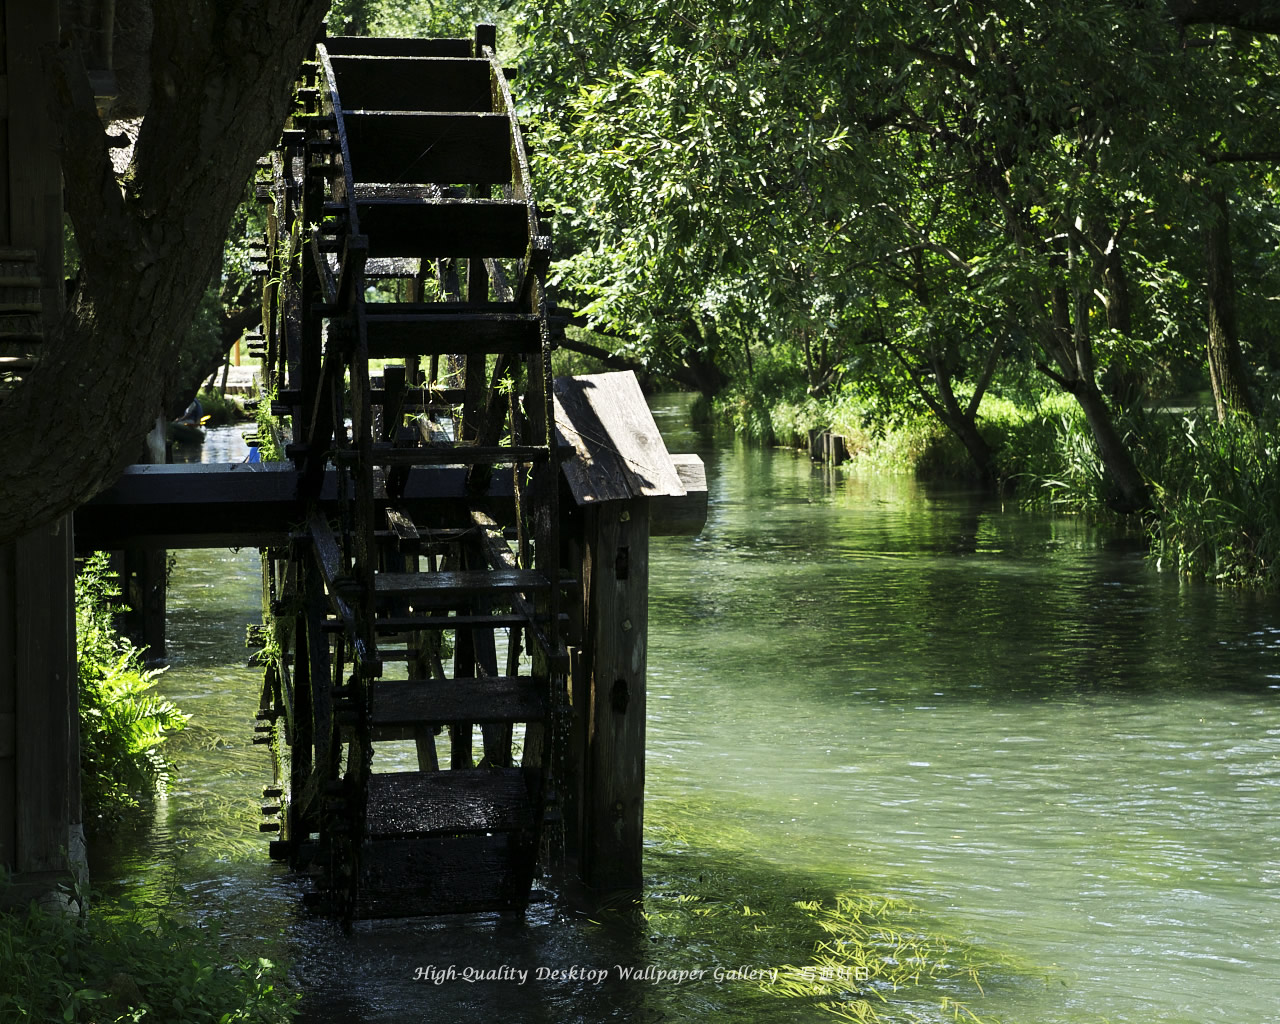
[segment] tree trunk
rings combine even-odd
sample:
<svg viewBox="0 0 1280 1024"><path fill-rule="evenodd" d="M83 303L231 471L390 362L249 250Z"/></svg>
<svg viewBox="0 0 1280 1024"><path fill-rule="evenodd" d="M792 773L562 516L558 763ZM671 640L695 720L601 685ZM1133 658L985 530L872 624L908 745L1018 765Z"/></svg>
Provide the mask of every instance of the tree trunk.
<svg viewBox="0 0 1280 1024"><path fill-rule="evenodd" d="M944 425L960 440L970 457L979 479L984 486L994 487L997 477L995 466L994 452L976 426L976 417L982 393L987 385L985 380L979 380L978 402L973 402L968 410L961 406L951 385L951 376L941 355L935 352L931 356L932 368L940 398L936 402L922 387L917 389Z"/></svg>
<svg viewBox="0 0 1280 1024"><path fill-rule="evenodd" d="M970 418L961 416L954 420L944 419L945 424L953 431L964 446L971 459L980 481L985 487L994 488L997 480L993 450Z"/></svg>
<svg viewBox="0 0 1280 1024"><path fill-rule="evenodd" d="M1106 298L1104 303L1108 328L1130 338L1133 332L1132 296L1127 272L1123 262L1122 249L1114 235L1101 260L1101 285ZM1143 376L1131 367L1113 364L1103 372L1103 384L1109 399L1119 408L1127 411L1137 407L1142 397L1144 386Z"/></svg>
<svg viewBox="0 0 1280 1024"><path fill-rule="evenodd" d="M1108 500L1108 505L1116 512L1127 514L1143 511L1150 506L1150 493L1129 447L1124 441L1116 427L1110 409L1097 386L1092 381L1077 381L1070 390L1083 411L1098 448L1099 456L1116 491Z"/></svg>
<svg viewBox="0 0 1280 1024"><path fill-rule="evenodd" d="M1205 235L1207 279L1208 331L1208 361L1212 388L1219 422L1225 420L1230 412L1257 415L1248 385L1243 358L1238 341L1235 312L1235 288L1230 240L1229 208L1224 190L1216 189L1211 196Z"/></svg>
<svg viewBox="0 0 1280 1024"><path fill-rule="evenodd" d="M1075 399L1080 406L1097 446L1099 455L1114 490L1107 503L1115 511L1126 514L1145 510L1150 504L1150 494L1131 451L1116 427L1111 410L1095 381L1091 346L1085 324L1072 325L1070 295L1065 285L1057 285L1052 289L1049 301L1052 322L1044 325L1040 340L1043 351L1057 366L1057 371L1045 364L1038 364L1040 369Z"/></svg>
<svg viewBox="0 0 1280 1024"><path fill-rule="evenodd" d="M49 56L48 95L23 101L47 103L59 127L67 202L81 255L81 278L66 313L49 332L39 364L0 405L0 435L6 439L6 457L0 465L0 540L21 534L66 513L110 483L132 458L173 383L179 349L205 287L218 267L225 233L258 157L274 143L292 102L293 83L321 25L329 0L231 0L219 3L155 4L152 46L152 95L123 184L113 175L106 138L78 52L70 45Z"/></svg>

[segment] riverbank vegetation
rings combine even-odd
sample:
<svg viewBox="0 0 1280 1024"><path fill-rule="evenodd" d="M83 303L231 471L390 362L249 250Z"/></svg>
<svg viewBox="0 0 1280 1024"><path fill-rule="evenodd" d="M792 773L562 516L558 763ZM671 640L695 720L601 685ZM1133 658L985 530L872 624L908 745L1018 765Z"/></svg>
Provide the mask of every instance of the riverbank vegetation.
<svg viewBox="0 0 1280 1024"><path fill-rule="evenodd" d="M156 1024L281 1024L293 1018L295 999L278 991L270 979L274 965L266 959L229 961L209 933L163 918L145 926L134 919L95 913L86 920L36 907L0 916L0 1020L68 1024L109 1024L144 1021Z"/></svg>
<svg viewBox="0 0 1280 1024"><path fill-rule="evenodd" d="M151 1021L161 1024L280 1024L293 1018L296 998L274 987L271 961L222 947L209 931L183 924L160 911L98 906L83 918L72 911L85 905L82 893L68 894L67 904L50 909L37 904L0 913L0 1020L86 1024ZM80 699L82 796L85 825L93 833L111 832L165 783L170 767L160 751L167 736L183 728L188 717L154 690L159 671L145 667L144 652L118 633L115 622L118 593L105 553L87 559L78 572L75 602Z"/></svg>
<svg viewBox="0 0 1280 1024"><path fill-rule="evenodd" d="M757 440L794 443L813 427L845 434L858 453L926 473L955 475L1038 502L1142 520L1163 566L1232 583L1276 585L1273 447L1280 413L1272 387L1280 364L1275 300L1280 291L1280 219L1274 167L1280 156L1280 50L1252 5L997 2L936 7L712 3L666 0L640 14L600 0L542 3L518 19L523 93L535 103L536 171L558 256L553 271L573 347L698 389L716 416Z"/></svg>
<svg viewBox="0 0 1280 1024"><path fill-rule="evenodd" d="M98 553L84 561L76 580L76 633L79 680L82 804L85 821L89 829L110 830L127 813L166 782L169 767L160 750L167 735L184 728L187 717L171 702L154 691L158 670L146 668L143 651L118 632L115 622L117 590L105 553Z"/></svg>

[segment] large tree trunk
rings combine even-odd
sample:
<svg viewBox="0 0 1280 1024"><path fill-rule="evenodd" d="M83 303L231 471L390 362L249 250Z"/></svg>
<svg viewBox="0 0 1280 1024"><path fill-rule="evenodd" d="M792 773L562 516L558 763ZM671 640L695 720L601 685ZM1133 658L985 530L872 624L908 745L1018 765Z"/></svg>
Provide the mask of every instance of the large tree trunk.
<svg viewBox="0 0 1280 1024"><path fill-rule="evenodd" d="M969 455L979 480L984 487L995 487L997 480L994 453L989 444L977 428L972 419L962 416L954 419L948 418L943 419L944 424L954 433L964 446Z"/></svg>
<svg viewBox="0 0 1280 1024"><path fill-rule="evenodd" d="M123 184L113 174L104 133L78 52L71 45L49 56L49 94L44 98L59 122L67 200L81 256L81 278L66 313L49 334L38 366L0 405L0 435L6 439L5 459L0 464L0 539L14 537L67 512L110 483L133 457L173 384L177 353L205 287L217 268L225 232L258 157L272 145L290 108L294 80L319 31L329 0L196 0L154 5L151 101Z"/></svg>
<svg viewBox="0 0 1280 1024"><path fill-rule="evenodd" d="M1212 388L1219 422L1225 420L1230 412L1244 413L1253 416L1256 411L1248 385L1243 356L1239 347L1235 311L1235 287L1231 253L1229 210L1225 193L1220 188L1212 193L1204 234L1206 253L1208 321L1208 361Z"/></svg>

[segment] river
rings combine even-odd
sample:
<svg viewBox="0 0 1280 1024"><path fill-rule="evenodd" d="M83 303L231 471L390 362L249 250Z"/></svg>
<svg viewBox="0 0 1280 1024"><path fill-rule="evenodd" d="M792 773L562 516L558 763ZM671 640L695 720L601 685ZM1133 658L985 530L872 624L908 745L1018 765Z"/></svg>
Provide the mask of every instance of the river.
<svg viewBox="0 0 1280 1024"><path fill-rule="evenodd" d="M519 1021L839 1021L831 1008L861 992L884 1021L951 1021L958 1003L986 1021L1280 1024L1280 603L1274 598L1185 584L1155 570L1133 540L1076 520L1029 513L980 495L926 487L908 478L825 470L787 452L753 450L683 428L684 400L660 396L654 407L672 451L698 451L707 463L711 513L701 537L654 539L651 570L646 879L644 911L615 908L588 915L552 898L519 919L494 915L358 926L351 936L299 912L299 887L267 859L254 798L270 778L266 751L249 743L261 675L245 665L244 626L258 615L255 552L178 552L170 608L170 666L160 686L194 718L170 746L178 770L151 820L96 853L95 881L108 899L172 905L222 933L230 951L264 945L305 992L302 1021L514 1020ZM852 967L861 956L892 957L928 976L894 989L858 981ZM744 974L785 966L836 972L827 985L763 985ZM211 439L210 449L237 458L235 431ZM654 981L654 972L701 971L705 976ZM833 941L829 960L813 957L821 939ZM468 982L467 969L499 976Z"/></svg>

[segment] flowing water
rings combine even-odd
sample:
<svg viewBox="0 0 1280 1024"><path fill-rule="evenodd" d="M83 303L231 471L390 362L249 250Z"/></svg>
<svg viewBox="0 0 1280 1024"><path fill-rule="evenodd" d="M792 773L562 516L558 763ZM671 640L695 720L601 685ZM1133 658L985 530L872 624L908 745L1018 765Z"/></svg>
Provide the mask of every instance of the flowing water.
<svg viewBox="0 0 1280 1024"><path fill-rule="evenodd" d="M681 428L685 402L666 397L655 404L671 450L700 452L708 465L711 516L700 538L655 538L651 566L646 882L644 913L618 908L588 915L559 900L536 904L523 919L490 915L359 927L351 937L299 913L298 886L267 860L255 817L257 790L270 779L266 752L249 744L260 676L246 667L242 628L258 614L256 553L178 552L170 610L171 666L161 685L194 719L170 750L180 767L153 820L100 853L96 882L108 895L176 905L224 933L232 950L261 939L305 991L304 1021L466 1021L494 1015L513 1021L836 1021L820 1003L866 993L884 1020L952 1020L955 999L985 1019L1025 1022L1280 1022L1280 604L1273 598L1182 584L1154 570L1133 541L1073 520L1028 514L978 495L929 489L905 478L828 472L788 453L731 447ZM945 976L889 991L837 973L826 993L727 977L653 981L653 972L807 967L839 896L880 910L868 936L878 950L902 936ZM648 981L620 975L649 967ZM468 982L467 969L498 975Z"/></svg>

